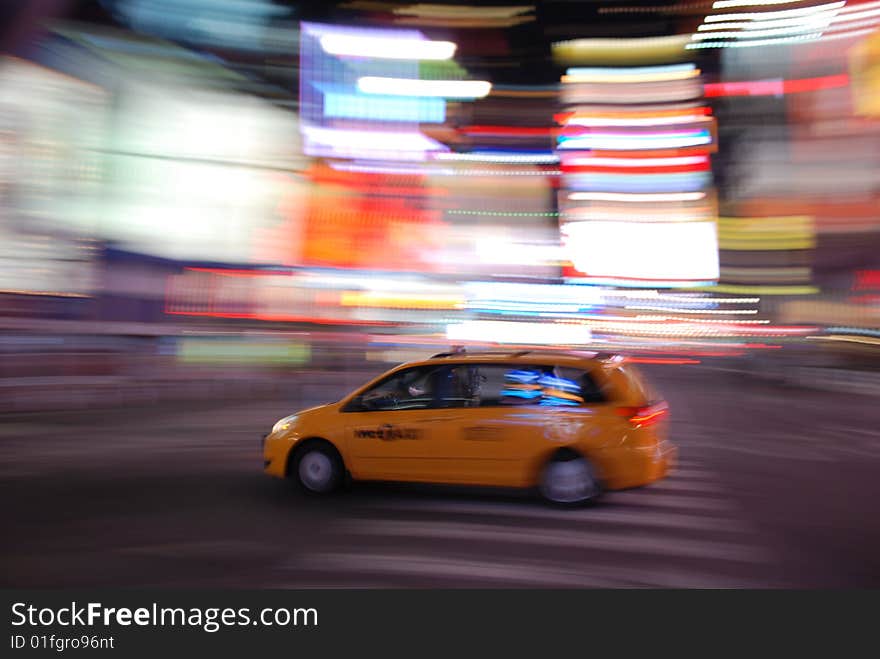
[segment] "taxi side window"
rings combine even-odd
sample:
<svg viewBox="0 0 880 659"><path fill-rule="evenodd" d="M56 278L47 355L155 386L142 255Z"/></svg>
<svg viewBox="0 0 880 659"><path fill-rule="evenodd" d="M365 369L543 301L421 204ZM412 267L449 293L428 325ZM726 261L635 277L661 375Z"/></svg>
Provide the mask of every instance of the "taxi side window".
<svg viewBox="0 0 880 659"><path fill-rule="evenodd" d="M544 407L576 407L594 403L604 402L606 398L600 388L589 374L580 370L547 365L493 365L479 366L479 379L478 404L483 407L518 405L536 405Z"/></svg>
<svg viewBox="0 0 880 659"><path fill-rule="evenodd" d="M465 385L467 375L463 366L454 365L426 366L409 369L393 375L362 394L356 399L356 403L344 411L388 411L458 407L466 406L469 402Z"/></svg>

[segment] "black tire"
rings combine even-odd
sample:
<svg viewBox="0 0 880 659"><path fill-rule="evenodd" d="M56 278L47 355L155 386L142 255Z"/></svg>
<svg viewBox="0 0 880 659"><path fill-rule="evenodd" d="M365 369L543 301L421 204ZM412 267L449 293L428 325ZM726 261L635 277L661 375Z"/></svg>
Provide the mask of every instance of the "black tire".
<svg viewBox="0 0 880 659"><path fill-rule="evenodd" d="M340 489L346 478L346 471L341 457L337 450L329 442L311 440L296 449L289 463L288 472L288 478L303 492L315 495L328 495Z"/></svg>
<svg viewBox="0 0 880 659"><path fill-rule="evenodd" d="M538 490L542 498L550 504L562 506L580 506L593 503L602 495L602 487L591 464L584 456L573 451L565 450L557 453L543 467L540 474Z"/></svg>

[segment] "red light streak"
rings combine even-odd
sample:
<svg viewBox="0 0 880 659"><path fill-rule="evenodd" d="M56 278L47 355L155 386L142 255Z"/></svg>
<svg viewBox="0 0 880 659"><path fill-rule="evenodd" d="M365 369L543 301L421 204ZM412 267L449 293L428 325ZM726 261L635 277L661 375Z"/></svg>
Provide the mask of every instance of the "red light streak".
<svg viewBox="0 0 880 659"><path fill-rule="evenodd" d="M703 363L697 359L677 358L666 358L634 357L629 357L625 360L632 363L653 364L670 364L674 365L695 364Z"/></svg>
<svg viewBox="0 0 880 659"><path fill-rule="evenodd" d="M768 96L807 92L848 86L850 81L847 73L828 76L789 80L776 79L770 80L711 83L704 85L704 96L709 97L742 96Z"/></svg>
<svg viewBox="0 0 880 659"><path fill-rule="evenodd" d="M465 134L472 135L527 137L553 137L558 129L551 127L523 127L509 126L487 125L473 125L462 127L459 131Z"/></svg>

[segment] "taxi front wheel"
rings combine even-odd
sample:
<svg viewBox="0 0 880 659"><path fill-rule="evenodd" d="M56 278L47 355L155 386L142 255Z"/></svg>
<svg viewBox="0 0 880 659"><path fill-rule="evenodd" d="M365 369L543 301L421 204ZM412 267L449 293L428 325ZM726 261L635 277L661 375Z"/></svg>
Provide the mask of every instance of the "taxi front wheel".
<svg viewBox="0 0 880 659"><path fill-rule="evenodd" d="M556 455L545 465L541 473L539 485L539 491L542 497L550 503L564 505L573 505L584 504L594 501L601 493L601 487L592 467L587 459L577 453L566 451Z"/></svg>
<svg viewBox="0 0 880 659"><path fill-rule="evenodd" d="M311 441L298 449L293 457L289 475L303 491L318 494L328 494L338 489L344 480L345 471L340 455L333 446L323 441Z"/></svg>

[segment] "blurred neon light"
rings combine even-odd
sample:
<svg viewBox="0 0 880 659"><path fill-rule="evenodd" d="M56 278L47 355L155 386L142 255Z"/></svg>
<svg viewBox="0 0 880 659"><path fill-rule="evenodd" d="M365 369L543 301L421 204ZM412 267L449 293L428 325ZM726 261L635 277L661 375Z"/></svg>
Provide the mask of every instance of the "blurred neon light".
<svg viewBox="0 0 880 659"><path fill-rule="evenodd" d="M597 149L644 150L696 146L710 144L712 140L711 135L707 129L695 132L683 133L649 134L606 134L598 133L575 137L561 137L558 149Z"/></svg>
<svg viewBox="0 0 880 659"><path fill-rule="evenodd" d="M683 365L692 364L700 364L702 360L687 358L664 358L660 357L656 358L644 357L630 357L626 360L632 363L655 364Z"/></svg>
<svg viewBox="0 0 880 659"><path fill-rule="evenodd" d="M334 170L339 171L357 173L422 176L437 175L450 175L456 173L451 169L438 169L421 166L414 164L410 166L394 165L384 165L378 164L374 165L363 163L351 163L329 162L329 166Z"/></svg>
<svg viewBox="0 0 880 659"><path fill-rule="evenodd" d="M813 295L819 292L818 288L814 286L790 285L781 285L777 286L771 285L757 286L744 285L718 284L711 287L711 290L721 293L743 294L778 295Z"/></svg>
<svg viewBox="0 0 880 659"><path fill-rule="evenodd" d="M625 309L652 311L664 311L670 313L714 314L731 315L753 315L758 313L757 309L750 310L730 309L715 310L703 309L669 308L669 307L646 305L627 305Z"/></svg>
<svg viewBox="0 0 880 659"><path fill-rule="evenodd" d="M613 118L590 116L575 116L567 120L564 124L574 126L650 126L675 125L689 123L712 122L713 118L704 114L681 114L673 116L661 117L628 118L624 117Z"/></svg>
<svg viewBox="0 0 880 659"><path fill-rule="evenodd" d="M648 285L657 287L674 288L710 288L716 285L716 280L698 280L682 279L660 280L651 278L586 276L581 274L576 276L569 276L565 279L568 283L582 285L609 286L624 288L640 289Z"/></svg>
<svg viewBox="0 0 880 659"><path fill-rule="evenodd" d="M499 136L529 137L552 136L557 128L539 127L498 126L496 125L474 125L472 126L466 126L459 129L464 134Z"/></svg>
<svg viewBox="0 0 880 659"><path fill-rule="evenodd" d="M875 33L875 28L862 29L831 34L825 34L818 32L805 35L789 37L783 37L750 41L722 41L714 42L708 41L689 43L685 49L720 48L731 47L736 48L775 45L816 40L825 41L860 37Z"/></svg>
<svg viewBox="0 0 880 659"><path fill-rule="evenodd" d="M503 153L487 153L483 152L461 153L449 152L451 153L440 153L435 156L436 160L456 161L488 162L526 164L555 164L559 162L559 157L553 154Z"/></svg>
<svg viewBox="0 0 880 659"><path fill-rule="evenodd" d="M424 17L432 17L488 19L510 18L534 11L535 5L511 6L501 6L497 7L487 6L482 7L470 6L449 6L437 4L427 4L419 3L417 4L394 8L393 12L397 14Z"/></svg>
<svg viewBox="0 0 880 659"><path fill-rule="evenodd" d="M670 193L683 191L690 192L700 190L712 184L712 176L706 171L690 171L678 173L640 173L636 176L630 171L616 173L599 173L595 172L573 173L566 172L566 182L568 187L580 192L593 191L633 192Z"/></svg>
<svg viewBox="0 0 880 659"><path fill-rule="evenodd" d="M593 288L585 288L554 284L531 284L512 282L487 282L477 281L464 283L465 292L470 304L480 302L501 300L522 303L542 304L548 302L574 304L581 306L594 306L602 303L601 291Z"/></svg>
<svg viewBox="0 0 880 659"><path fill-rule="evenodd" d="M817 29L823 28L830 24L851 23L880 16L880 9L878 3L865 3L867 4L854 5L805 16L767 20L756 20L752 19L736 20L728 22L708 21L698 27L698 32L718 30L732 30L757 31L775 28L787 28ZM871 23L876 22L869 20L865 23ZM744 32L742 36L750 36Z"/></svg>
<svg viewBox="0 0 880 659"><path fill-rule="evenodd" d="M587 326L578 324L534 322L487 321L476 320L447 325L446 338L457 341L484 341L496 343L580 345L590 343L591 333Z"/></svg>
<svg viewBox="0 0 880 659"><path fill-rule="evenodd" d="M804 17L785 18L772 20L755 21L753 20L704 23L698 27L698 31L730 30L758 31L776 28L793 27L823 27L831 22L839 15L837 10Z"/></svg>
<svg viewBox="0 0 880 659"><path fill-rule="evenodd" d="M637 73L638 68L631 71L624 69L569 69L568 73L562 76L561 81L566 84L575 83L631 83L658 82L680 80L698 77L701 71L692 65L681 65L688 68L658 67L652 71L642 69L643 73Z"/></svg>
<svg viewBox="0 0 880 659"><path fill-rule="evenodd" d="M453 173L457 176L466 176L470 175L479 176L521 176L525 175L540 176L557 176L563 173L559 170L510 170L506 171L498 170L458 170Z"/></svg>
<svg viewBox="0 0 880 659"><path fill-rule="evenodd" d="M763 12L749 12L730 14L719 14L709 15L705 17L705 23L723 22L730 21L744 21L748 20L763 21L796 17L803 17L841 9L845 6L846 1L839 1L825 4L779 11Z"/></svg>
<svg viewBox="0 0 880 659"><path fill-rule="evenodd" d="M429 151L446 149L444 145L417 132L402 132L355 130L317 127L313 126L301 126L301 130L307 138L319 144L336 147L398 151Z"/></svg>
<svg viewBox="0 0 880 659"><path fill-rule="evenodd" d="M348 291L341 294L340 305L344 307L411 309L440 310L454 310L464 308L464 301L461 296L449 295L442 295L386 293Z"/></svg>
<svg viewBox="0 0 880 659"><path fill-rule="evenodd" d="M487 96L491 90L491 83L486 81L470 80L428 80L366 76L359 78L357 85L359 91L369 94L382 94L396 96L440 97L447 98L481 98Z"/></svg>
<svg viewBox="0 0 880 659"><path fill-rule="evenodd" d="M827 23L820 25L804 25L797 27L768 29L764 30L736 31L706 32L700 32L696 33L691 37L695 41L707 40L714 39L756 39L770 37L779 37L793 35L798 35L802 33L812 33L824 29L828 24Z"/></svg>
<svg viewBox="0 0 880 659"><path fill-rule="evenodd" d="M605 291L603 295L607 298L646 299L664 301L675 301L680 303L703 304L715 305L724 303L731 304L756 304L760 302L760 297L736 298L718 297L703 293L699 293L692 295L673 295L662 293L656 290L645 290L636 292L628 291Z"/></svg>
<svg viewBox="0 0 880 659"><path fill-rule="evenodd" d="M707 318L694 319L693 317L660 315L640 315L635 317L635 320L650 322L665 322L670 321L694 323L695 321L701 323L708 323L734 325L766 325L772 321L766 319L760 320L747 319ZM698 310L693 313L700 313Z"/></svg>
<svg viewBox="0 0 880 659"><path fill-rule="evenodd" d="M690 63L639 67L575 67L567 69L566 74L576 76L595 76L600 77L607 76L611 77L637 75L649 75L659 73L675 73L688 72L697 70L695 64Z"/></svg>
<svg viewBox="0 0 880 659"><path fill-rule="evenodd" d="M588 277L650 280L671 280L694 281L717 280L719 273L717 229L714 222L641 223L631 222L578 222L564 225L563 229L570 258L575 268Z"/></svg>
<svg viewBox="0 0 880 659"><path fill-rule="evenodd" d="M727 8L759 6L786 4L791 4L794 0L718 0L712 4L712 9L722 9Z"/></svg>
<svg viewBox="0 0 880 659"><path fill-rule="evenodd" d="M639 168L709 164L709 157L705 155L689 156L662 158L617 158L581 156L563 159L562 166L609 167Z"/></svg>
<svg viewBox="0 0 880 659"><path fill-rule="evenodd" d="M699 164L652 166L647 164L640 167L632 165L619 166L594 164L576 166L564 165L563 172L574 175L591 173L592 174L630 175L635 174L661 175L672 174L686 174L710 170L709 162Z"/></svg>
<svg viewBox="0 0 880 659"><path fill-rule="evenodd" d="M705 84L704 89L706 97L775 95L806 92L849 86L850 80L848 74L833 75L811 78L788 80L777 79L773 80L715 83Z"/></svg>
<svg viewBox="0 0 880 659"><path fill-rule="evenodd" d="M447 60L452 58L457 48L455 43L447 41L432 41L414 38L403 38L388 36L371 36L360 34L343 34L326 34L320 38L321 47L326 52L333 55L369 58L411 60Z"/></svg>
<svg viewBox="0 0 880 659"><path fill-rule="evenodd" d="M639 202L639 203L652 202L693 201L704 199L706 196L706 192L688 192L647 194L625 193L593 192L576 192L568 195L568 199L578 201L583 200L606 201Z"/></svg>
<svg viewBox="0 0 880 659"><path fill-rule="evenodd" d="M324 325L351 325L378 326L393 325L393 321L366 320L356 319L338 319L313 316L289 314L250 312L242 312L238 313L226 312L175 310L166 305L164 313L171 315L233 319L245 319L275 322L294 322Z"/></svg>
<svg viewBox="0 0 880 659"><path fill-rule="evenodd" d="M665 212L658 212L654 209L650 212L626 212L618 209L610 210L595 210L591 208L578 208L565 211L564 218L568 221L593 221L597 220L606 221L635 222L680 222L713 220L716 216L712 209L700 209L696 212L689 208L685 209L674 207L670 210Z"/></svg>
<svg viewBox="0 0 880 659"><path fill-rule="evenodd" d="M623 111L619 110L610 111L604 110L602 106L583 106L574 111L562 112L554 115L554 120L558 123L563 124L574 118L589 116L606 119L622 118L627 119L647 119L673 117L683 117L711 115L712 111L709 106L698 106L692 102L680 104L676 107L668 108L668 104L661 106L652 106L648 109Z"/></svg>
<svg viewBox="0 0 880 659"><path fill-rule="evenodd" d="M365 119L379 121L403 121L423 123L444 123L446 116L446 104L443 99L429 98L415 98L347 93L328 92L324 94L323 112L326 117L339 118Z"/></svg>

